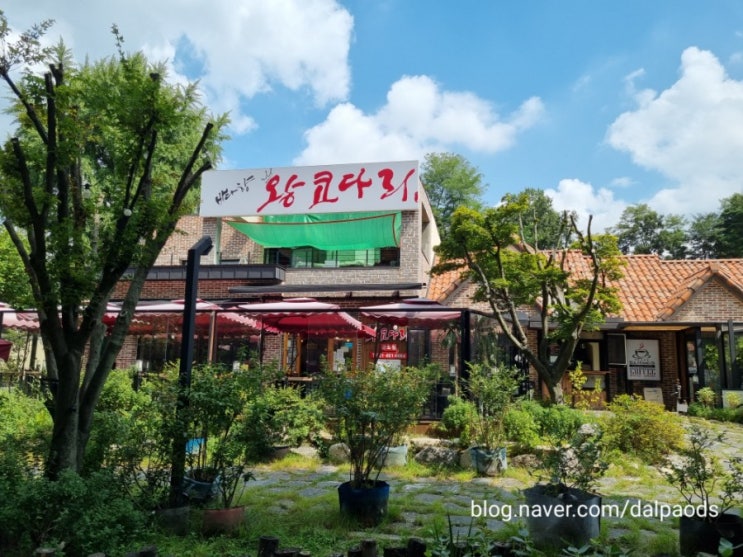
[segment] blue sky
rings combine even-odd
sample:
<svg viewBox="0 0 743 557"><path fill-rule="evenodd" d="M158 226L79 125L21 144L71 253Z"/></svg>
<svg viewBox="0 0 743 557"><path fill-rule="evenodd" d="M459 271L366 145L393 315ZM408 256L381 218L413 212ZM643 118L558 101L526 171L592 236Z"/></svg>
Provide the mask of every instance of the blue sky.
<svg viewBox="0 0 743 557"><path fill-rule="evenodd" d="M628 204L647 203L660 212L689 216L718 209L720 199L743 190L743 2L736 0L509 1L355 0L141 0L101 2L97 0L6 0L4 10L11 25L21 30L46 17L56 21L49 39L62 35L80 60L113 54L110 25L117 22L130 50L143 49L153 60L169 59L172 79L199 79L208 105L216 112L229 111L234 122L222 169L419 159L436 150L463 154L482 174L488 203L531 186L546 190L557 207L594 215L595 229L612 226Z"/></svg>

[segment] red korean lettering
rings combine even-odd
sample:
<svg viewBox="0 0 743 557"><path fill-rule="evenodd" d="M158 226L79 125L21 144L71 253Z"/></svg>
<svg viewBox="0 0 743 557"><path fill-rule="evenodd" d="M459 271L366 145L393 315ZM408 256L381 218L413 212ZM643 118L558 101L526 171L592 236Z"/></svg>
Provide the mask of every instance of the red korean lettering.
<svg viewBox="0 0 743 557"><path fill-rule="evenodd" d="M295 198L294 195L294 190L300 187L305 186L305 182L298 179L298 174L293 174L289 179L286 184L284 190L283 203L284 207L288 208L292 206Z"/></svg>
<svg viewBox="0 0 743 557"><path fill-rule="evenodd" d="M330 198L330 188L333 178L332 172L325 170L316 173L313 181L316 186L313 197L313 202L309 209L311 209L322 203L335 203L338 201L338 197Z"/></svg>
<svg viewBox="0 0 743 557"><path fill-rule="evenodd" d="M357 189L357 198L362 200L365 188L369 188L372 184L372 179L370 178L366 180L362 179L366 168L361 168L358 176L352 173L344 174L338 187L339 191L343 192L355 186Z"/></svg>
<svg viewBox="0 0 743 557"><path fill-rule="evenodd" d="M265 188L269 195L268 200L259 207L257 210L258 214L268 205L276 202L282 200L282 195L278 193L277 186L280 181L280 175L273 175L266 183Z"/></svg>
<svg viewBox="0 0 743 557"><path fill-rule="evenodd" d="M385 191L379 199L385 199L393 195L402 189L402 201L407 201L408 197L408 181L415 172L414 168L409 170L403 181L397 186L393 185L394 171L389 168L384 168L378 172L378 176L382 179L382 186Z"/></svg>

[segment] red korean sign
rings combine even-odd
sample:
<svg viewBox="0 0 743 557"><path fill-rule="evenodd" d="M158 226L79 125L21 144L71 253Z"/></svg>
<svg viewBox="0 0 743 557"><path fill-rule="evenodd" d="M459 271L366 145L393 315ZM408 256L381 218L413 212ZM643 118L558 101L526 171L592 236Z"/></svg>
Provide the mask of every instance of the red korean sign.
<svg viewBox="0 0 743 557"><path fill-rule="evenodd" d="M418 205L418 161L399 161L386 163L350 164L304 167L269 168L240 170L206 171L202 176L200 215L207 217L276 215L343 212L416 210Z"/></svg>

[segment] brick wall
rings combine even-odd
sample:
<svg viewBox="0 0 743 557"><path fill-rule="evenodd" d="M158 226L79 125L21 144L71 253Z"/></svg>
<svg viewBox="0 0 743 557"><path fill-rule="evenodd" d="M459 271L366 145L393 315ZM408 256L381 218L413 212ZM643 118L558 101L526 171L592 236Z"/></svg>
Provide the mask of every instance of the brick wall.
<svg viewBox="0 0 743 557"><path fill-rule="evenodd" d="M718 279L714 278L706 283L698 290L692 296L670 319L674 321L695 322L725 322L730 320L737 321L743 320L743 300L738 296L733 294L728 287L721 283Z"/></svg>

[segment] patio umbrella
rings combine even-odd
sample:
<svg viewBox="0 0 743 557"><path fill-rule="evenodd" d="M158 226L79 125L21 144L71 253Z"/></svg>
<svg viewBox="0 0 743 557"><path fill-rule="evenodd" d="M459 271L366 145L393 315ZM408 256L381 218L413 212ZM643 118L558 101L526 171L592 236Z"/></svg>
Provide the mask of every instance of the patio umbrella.
<svg viewBox="0 0 743 557"><path fill-rule="evenodd" d="M283 332L292 333L304 333L315 336L335 336L359 335L371 338L375 336L375 330L341 310L339 305L317 301L313 298L293 298L277 302L242 304L239 307L258 317L264 322Z"/></svg>
<svg viewBox="0 0 743 557"><path fill-rule="evenodd" d="M441 326L460 318L460 312L449 308L435 301L425 298L412 298L398 302L380 305L361 307L362 315L380 322L393 324L401 326Z"/></svg>
<svg viewBox="0 0 743 557"><path fill-rule="evenodd" d="M38 314L34 311L16 311L8 304L0 302L0 312L2 319L2 326L8 328L30 332L38 332L39 328Z"/></svg>
<svg viewBox="0 0 743 557"><path fill-rule="evenodd" d="M4 339L0 339L0 359L5 360L3 361L8 361L10 353L13 343L9 341Z"/></svg>
<svg viewBox="0 0 743 557"><path fill-rule="evenodd" d="M184 300L180 299L168 302L156 303L141 302L136 306L129 330L130 335L139 335L178 332L182 325L184 306ZM254 319L245 316L235 311L225 311L219 305L197 299L196 303L195 324L196 328L202 330L210 328L215 320L214 326L220 334L242 334L261 331L261 324ZM109 311L103 319L107 324L112 325L119 311ZM266 332L277 332L270 330Z"/></svg>

